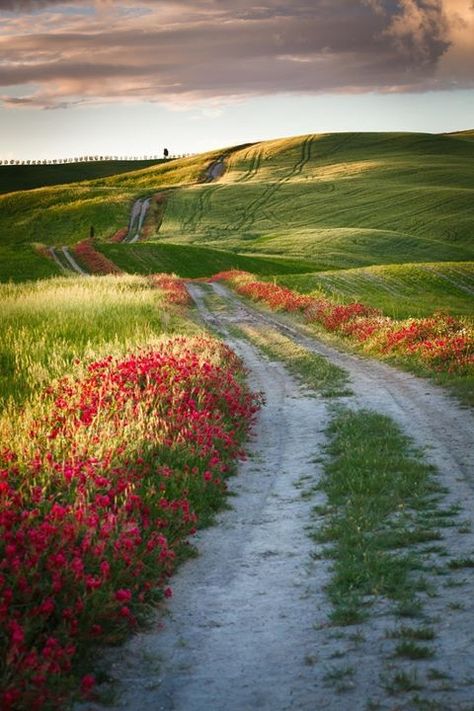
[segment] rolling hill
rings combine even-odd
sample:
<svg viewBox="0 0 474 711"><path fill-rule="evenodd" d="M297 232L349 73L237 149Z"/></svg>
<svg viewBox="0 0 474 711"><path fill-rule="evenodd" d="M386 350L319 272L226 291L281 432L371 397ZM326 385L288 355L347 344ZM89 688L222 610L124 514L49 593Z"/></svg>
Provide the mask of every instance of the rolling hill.
<svg viewBox="0 0 474 711"><path fill-rule="evenodd" d="M99 178L137 170L164 162L164 160L108 160L104 161L82 161L75 163L39 165L0 165L0 194L25 190L29 190L37 188Z"/></svg>
<svg viewBox="0 0 474 711"><path fill-rule="evenodd" d="M393 310L396 299L409 310L421 293L447 299L452 310L465 314L473 300L469 291L456 288L446 275L452 262L463 265L467 274L472 276L474 216L474 143L472 130L453 134L375 133L318 134L263 142L210 152L127 173L0 196L0 278L20 280L55 274L55 266L35 253L33 244L70 245L86 237L92 224L98 239L96 246L124 270L133 272L172 271L188 276L208 276L218 270L237 267L265 275L273 274L302 290L325 288L343 300L356 292ZM159 221L149 226L147 242L133 245L108 244L109 237L128 223L131 204L137 197L160 193L163 207ZM226 170L218 180L203 182L207 166L224 155ZM420 309L431 307L428 297ZM417 265L432 264L431 271Z"/></svg>

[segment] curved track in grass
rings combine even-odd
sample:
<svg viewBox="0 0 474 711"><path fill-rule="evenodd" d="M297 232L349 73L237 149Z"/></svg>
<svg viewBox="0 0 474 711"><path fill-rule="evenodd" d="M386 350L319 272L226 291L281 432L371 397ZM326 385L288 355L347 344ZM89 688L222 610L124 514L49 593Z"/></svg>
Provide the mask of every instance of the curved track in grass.
<svg viewBox="0 0 474 711"><path fill-rule="evenodd" d="M185 563L173 580L174 596L156 622L155 630L138 635L109 659L117 682L115 709L131 711L261 711L367 710L369 701L381 709L416 709L413 692L394 699L385 681L387 675L412 673L414 661L394 659L394 640L388 640L385 632L395 624L388 600L378 601L374 614L355 628L333 627L329 622L330 607L325 592L332 571L323 547L310 539L307 532L314 524L313 505L325 503L317 486L322 473L321 454L325 441L324 430L331 417L329 402L306 392L279 362L269 361L235 331L236 326L270 327L348 371L354 396L343 398L344 405L375 410L393 418L426 452L427 459L438 468L440 483L446 487L442 506L461 505L465 529L462 535L457 527L442 529L442 542L451 556L470 556L474 548L474 499L472 414L455 403L442 390L421 379L382 364L339 351L313 339L287 319L252 308L219 283L212 286L212 299L208 301L210 287L192 284L188 287L204 323L223 337L245 361L253 389L262 391L265 399L250 445L250 455L231 484L232 508L219 516L218 526L198 533L199 557ZM417 694L432 708L470 709L473 692L471 653L474 642L472 619L474 611L474 568L467 566L454 586L435 572L445 559L426 553L426 560L433 569L424 572L436 585L436 593L428 591L423 597L425 617L419 624L435 624L434 659L417 661L417 673L423 689ZM310 497L301 496L301 481L312 491ZM432 668L450 680L442 685ZM336 682L344 680L343 692Z"/></svg>

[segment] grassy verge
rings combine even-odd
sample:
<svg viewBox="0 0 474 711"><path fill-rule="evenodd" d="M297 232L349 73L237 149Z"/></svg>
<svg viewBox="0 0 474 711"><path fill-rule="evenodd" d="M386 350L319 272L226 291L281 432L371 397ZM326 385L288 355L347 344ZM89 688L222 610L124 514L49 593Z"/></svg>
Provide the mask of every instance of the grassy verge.
<svg viewBox="0 0 474 711"><path fill-rule="evenodd" d="M238 330L239 334L247 339L269 357L283 361L290 372L313 391L327 397L334 397L351 394L348 384L349 378L346 371L330 363L327 359L312 352L297 344L291 339L284 336L275 329L268 326L259 327L242 324Z"/></svg>
<svg viewBox="0 0 474 711"><path fill-rule="evenodd" d="M238 327L234 325L229 329L236 337L246 339L254 345L263 353L271 358L283 361L288 369L292 373L311 390L325 397L334 397L352 394L348 387L349 377L346 371L341 368L330 363L327 359L304 348L282 334L277 330L267 325L263 326L253 325L243 323ZM229 303L205 286L207 292L203 300L210 310L217 313L226 311Z"/></svg>
<svg viewBox="0 0 474 711"><path fill-rule="evenodd" d="M413 358L400 355L386 354L377 358L384 362L421 377L427 378L449 391L461 404L474 407L474 375L469 373L448 372L437 371L419 362L415 362ZM296 316L302 329L309 335L315 336L332 346L342 348L351 352L367 355L363 347L359 344L333 332L329 332L316 323L307 324L298 316ZM373 352L369 357L378 357Z"/></svg>
<svg viewBox="0 0 474 711"><path fill-rule="evenodd" d="M357 300L378 309L384 314L395 319L429 316L439 311L457 316L471 316L473 311L474 277L474 262L431 262L416 264L387 265L298 275L281 275L276 278L277 283L305 294L317 295L323 293L341 303L349 303Z"/></svg>
<svg viewBox="0 0 474 711"><path fill-rule="evenodd" d="M424 590L425 583L414 574L420 567L420 555L416 553L416 545L440 538L436 526L436 500L439 489L432 479L432 468L423 462L409 440L389 418L370 411L344 410L336 414L328 429L329 443L327 449L328 458L321 486L327 496L327 508L316 512L324 515L321 526L315 535L317 539L331 544L330 554L334 559L333 576L327 591L333 604L332 621L337 624L351 624L359 622L367 612L369 605L378 597L386 597L398 602L400 614L416 611L419 604L417 593ZM425 516L427 510L434 515Z"/></svg>
<svg viewBox="0 0 474 711"><path fill-rule="evenodd" d="M4 317L2 323L2 394L9 404L0 420L0 557L2 561L0 593L2 632L0 636L0 708L10 711L31 708L66 708L72 696L93 697L96 678L93 672L98 645L117 643L149 615L158 601L172 594L167 582L178 562L192 550L187 542L198 526L208 525L226 497L226 479L233 470L257 404L247 387L239 359L218 340L203 336L182 308L188 297L183 285L167 274L153 280L137 277L74 278L3 288Z"/></svg>
<svg viewBox="0 0 474 711"><path fill-rule="evenodd" d="M309 325L309 332L316 333L325 340L329 339L345 347L400 366L417 374L429 377L446 387L466 404L474 404L474 385L473 326L471 321L465 318L456 318L441 314L437 314L421 319L394 320L361 303L338 304L323 295L315 296L306 295L268 282L257 281L254 276L241 272L225 272L213 278L227 280L239 294L258 304L264 303L273 311L293 314Z"/></svg>

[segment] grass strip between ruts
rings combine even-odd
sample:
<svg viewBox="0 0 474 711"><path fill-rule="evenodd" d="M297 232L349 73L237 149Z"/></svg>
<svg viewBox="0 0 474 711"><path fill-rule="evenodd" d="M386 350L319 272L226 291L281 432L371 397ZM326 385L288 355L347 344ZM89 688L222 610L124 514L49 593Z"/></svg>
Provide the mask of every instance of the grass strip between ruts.
<svg viewBox="0 0 474 711"><path fill-rule="evenodd" d="M399 615L416 612L420 604L417 593L425 589L427 583L414 573L421 568L420 552L415 546L440 538L436 527L440 513L437 509L440 488L432 478L433 468L424 462L410 441L390 418L371 410L338 410L327 429L328 441L324 476L320 485L327 497L327 507L316 507L315 513L325 516L314 535L317 540L331 544L330 555L334 560L333 576L328 588L328 594L333 605L332 621L337 624L357 623L366 616L369 603L379 596L390 598L399 602Z"/></svg>

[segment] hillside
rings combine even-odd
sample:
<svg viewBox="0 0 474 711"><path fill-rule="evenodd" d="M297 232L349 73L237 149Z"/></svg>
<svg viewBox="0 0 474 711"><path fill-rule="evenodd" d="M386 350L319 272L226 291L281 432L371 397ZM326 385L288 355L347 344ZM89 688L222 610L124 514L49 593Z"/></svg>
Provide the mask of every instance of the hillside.
<svg viewBox="0 0 474 711"><path fill-rule="evenodd" d="M311 258L325 265L348 268L374 264L472 259L474 255L471 237L474 221L471 207L474 194L474 144L450 137L419 134L334 134L268 142L233 153L228 162L228 170L218 184L181 187L170 195L159 239L203 244L251 252Z"/></svg>
<svg viewBox="0 0 474 711"><path fill-rule="evenodd" d="M428 280L426 270L416 270L416 263L473 262L474 143L470 131L449 135L397 133L373 134L346 133L313 135L276 140L210 152L113 176L0 196L0 280L22 280L56 273L56 265L35 253L32 244L71 245L87 236L93 224L99 248L125 271L148 273L152 271L174 271L187 276L209 276L220 269L239 268L266 275L311 273L309 277L296 276L295 288L327 288L345 299L349 293L340 286L354 280L364 297L382 302L393 288L381 282L395 278L419 284L404 302L411 309L419 294L426 294L426 308L435 308L429 297L432 288L437 301L446 297L452 310L463 313L470 309L470 294L463 290L452 293L453 285L441 277ZM138 196L161 194L161 219L149 224L147 242L133 245L106 244L114 233L128 224L131 205ZM203 182L209 164L225 155L225 174L212 182ZM362 278L357 270L384 266L385 271ZM402 267L409 276L400 277ZM393 302L384 305L393 311Z"/></svg>
<svg viewBox="0 0 474 711"><path fill-rule="evenodd" d="M262 275L297 274L314 270L315 264L310 261L279 257L244 255L227 251L192 245L183 245L168 243L158 243L147 242L135 244L101 244L96 247L124 271L140 274L148 274L160 272L178 273L185 278L209 277L219 271L237 269Z"/></svg>
<svg viewBox="0 0 474 711"><path fill-rule="evenodd" d="M474 300L474 262L430 262L425 263L379 266L342 270L325 271L312 274L277 276L278 283L304 293L324 292L343 302L358 300L375 307L396 318L419 317L431 314L435 308L441 308L444 312L468 316L473 314Z"/></svg>
<svg viewBox="0 0 474 711"><path fill-rule="evenodd" d="M74 182L100 178L137 170L164 162L163 160L109 160L105 161L92 161L51 165L0 165L0 194Z"/></svg>

